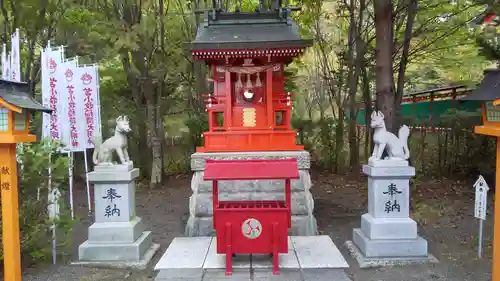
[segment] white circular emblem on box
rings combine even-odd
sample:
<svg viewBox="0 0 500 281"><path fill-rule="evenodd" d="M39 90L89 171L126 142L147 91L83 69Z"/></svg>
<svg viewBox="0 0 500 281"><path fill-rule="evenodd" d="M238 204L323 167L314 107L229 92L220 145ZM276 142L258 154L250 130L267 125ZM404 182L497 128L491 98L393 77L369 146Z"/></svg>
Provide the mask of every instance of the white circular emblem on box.
<svg viewBox="0 0 500 281"><path fill-rule="evenodd" d="M243 235L247 238L250 239L255 239L259 237L261 235L262 231L262 227L261 222L254 218L249 218L243 222L241 227Z"/></svg>

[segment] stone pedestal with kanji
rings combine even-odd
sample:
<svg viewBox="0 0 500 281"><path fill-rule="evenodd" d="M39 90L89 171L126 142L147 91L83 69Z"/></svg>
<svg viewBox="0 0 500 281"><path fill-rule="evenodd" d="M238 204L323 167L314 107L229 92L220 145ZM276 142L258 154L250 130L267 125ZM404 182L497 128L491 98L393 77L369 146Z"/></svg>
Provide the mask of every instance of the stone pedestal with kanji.
<svg viewBox="0 0 500 281"><path fill-rule="evenodd" d="M361 215L361 228L353 229L353 240L345 243L349 250L362 267L421 262L426 262L434 258L428 254L428 242L417 234L417 223L409 217L409 207L410 193L409 182L411 177L415 175L415 168L408 165L407 161L380 160L371 162L363 167L363 171L368 177L368 213Z"/></svg>
<svg viewBox="0 0 500 281"><path fill-rule="evenodd" d="M88 179L94 186L95 222L88 229L88 240L79 246L79 261L75 264L84 264L124 268L130 267L144 269L160 246L152 242L151 231L145 231L145 226L140 217L136 216L135 209L135 192L136 186L135 181L139 174L139 169L133 167L132 163L122 165L97 165L94 171L88 174Z"/></svg>

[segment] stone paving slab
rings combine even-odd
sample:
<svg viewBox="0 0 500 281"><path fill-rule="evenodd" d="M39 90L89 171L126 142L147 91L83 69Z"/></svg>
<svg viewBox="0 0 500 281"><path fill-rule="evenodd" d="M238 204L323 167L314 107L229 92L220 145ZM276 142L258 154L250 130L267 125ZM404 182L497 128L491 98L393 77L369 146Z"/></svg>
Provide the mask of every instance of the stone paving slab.
<svg viewBox="0 0 500 281"><path fill-rule="evenodd" d="M303 269L302 272L303 280L306 281L351 281L351 280L344 270L340 269Z"/></svg>
<svg viewBox="0 0 500 281"><path fill-rule="evenodd" d="M202 268L212 239L211 237L176 237L172 242L164 254L157 263L154 269L157 270L169 268Z"/></svg>
<svg viewBox="0 0 500 281"><path fill-rule="evenodd" d="M329 236L323 235L321 236L293 236L289 237L289 253L279 255L280 264L280 268L288 268L292 269L307 268L348 268L347 262ZM220 269L225 268L225 255L216 253L216 239L213 237L186 237L182 238L175 238L155 267L156 270L175 268L191 268ZM237 255L233 257L233 268L272 268L272 257L269 255Z"/></svg>
<svg viewBox="0 0 500 281"><path fill-rule="evenodd" d="M289 254L280 254L280 275L272 275L272 255L237 255L233 257L233 273L230 277L225 275L225 255L216 253L216 239L212 237L195 237L175 238L154 269L160 271L154 281L246 281L350 281L348 275L344 272L344 268L348 268L348 264L329 236L290 236L288 242Z"/></svg>
<svg viewBox="0 0 500 281"><path fill-rule="evenodd" d="M253 273L253 280L260 281L303 281L302 275L300 271L301 270L293 269L284 269L280 270L280 275L273 275L271 270L267 269L255 269Z"/></svg>
<svg viewBox="0 0 500 281"><path fill-rule="evenodd" d="M296 254L301 268L348 268L349 266L347 262L342 255L329 236L323 235L319 236L295 236L291 237Z"/></svg>
<svg viewBox="0 0 500 281"><path fill-rule="evenodd" d="M226 277L224 269L202 269L198 270L188 269L171 269L161 270L154 280L155 281L233 281L352 281L343 269L281 269L279 275L273 275L271 269L248 269L238 268L233 270L233 274Z"/></svg>
<svg viewBox="0 0 500 281"><path fill-rule="evenodd" d="M205 269L216 269L225 268L225 264L226 256L224 255L217 254L217 243L215 238L212 238L211 242L202 267ZM251 255L238 255L233 257L232 262L233 260L233 268L251 268Z"/></svg>
<svg viewBox="0 0 500 281"><path fill-rule="evenodd" d="M225 270L215 269L206 269L202 279L198 281L221 281L219 280L228 281L252 281L251 275L251 271L248 267L248 269L238 268L234 268L233 271L232 275L228 276L225 275ZM169 280L164 280L167 281L171 281Z"/></svg>
<svg viewBox="0 0 500 281"><path fill-rule="evenodd" d="M291 237L288 237L288 253L280 254L279 259L280 268L285 269L295 268L299 268L300 266L296 255ZM256 268L272 268L272 257L269 255L251 255L251 267L255 269ZM225 268L225 263L224 262L219 268Z"/></svg>
<svg viewBox="0 0 500 281"><path fill-rule="evenodd" d="M161 270L158 274L155 279L155 281L198 281L202 280L204 272L204 270L202 269L171 269L167 270Z"/></svg>

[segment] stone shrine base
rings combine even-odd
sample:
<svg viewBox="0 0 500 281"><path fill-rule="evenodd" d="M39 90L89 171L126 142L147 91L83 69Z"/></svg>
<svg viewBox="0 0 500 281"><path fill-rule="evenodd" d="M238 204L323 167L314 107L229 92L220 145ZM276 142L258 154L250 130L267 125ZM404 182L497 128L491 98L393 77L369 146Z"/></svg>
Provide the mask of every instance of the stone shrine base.
<svg viewBox="0 0 500 281"><path fill-rule="evenodd" d="M436 263L440 262L435 257L427 252L427 241L420 237L413 239L402 239L398 241L391 239L386 240L380 239L372 240L365 236L360 229L354 229L353 238L354 241L346 241L345 246L351 255L358 263L360 268L367 268L388 266L413 264ZM368 257L362 253L366 252L372 256ZM360 245L361 249L355 245ZM396 250L399 254L394 252Z"/></svg>
<svg viewBox="0 0 500 281"><path fill-rule="evenodd" d="M263 151L261 152L194 153L191 157L191 168L194 172L191 182L192 195L189 200L190 215L185 228L185 236L194 237L206 237L214 234L213 223L212 182L203 180L206 159L221 160L267 160L296 158L300 177L300 179L291 181L291 203L292 226L289 231L289 235L300 236L308 236L317 235L317 223L313 213L314 207L314 200L310 191L312 185L309 172L310 164L310 154L306 151ZM268 180L248 181L219 181L219 200L232 200L236 201L247 200L284 200L285 191L284 181Z"/></svg>
<svg viewBox="0 0 500 281"><path fill-rule="evenodd" d="M228 280L247 281L251 280L260 281L264 280L301 281L351 281L344 271L348 264L329 236L290 236L288 241L289 247L289 253L279 255L280 269L280 275L272 275L272 257L268 255L238 255L233 257L233 274L225 277L225 254L216 254L216 237L189 237L175 238L154 268L159 272L154 281L211 281Z"/></svg>
<svg viewBox="0 0 500 281"><path fill-rule="evenodd" d="M128 268L145 269L152 258L159 248L159 244L152 244L152 231L146 231L141 219L142 218L136 217L129 222L96 222L89 227L88 236L88 240L81 244L78 249L79 255L79 261L71 263L75 265L85 265L99 267Z"/></svg>
<svg viewBox="0 0 500 281"><path fill-rule="evenodd" d="M135 269L142 270L146 269L148 265L160 247L160 245L153 243L146 250L141 259L137 261L129 261L121 260L117 261L113 260L83 260L75 261L71 262L71 265L81 266L85 266L99 268L106 268L129 269ZM100 252L107 251L114 251L121 246L117 244L116 248L103 248Z"/></svg>

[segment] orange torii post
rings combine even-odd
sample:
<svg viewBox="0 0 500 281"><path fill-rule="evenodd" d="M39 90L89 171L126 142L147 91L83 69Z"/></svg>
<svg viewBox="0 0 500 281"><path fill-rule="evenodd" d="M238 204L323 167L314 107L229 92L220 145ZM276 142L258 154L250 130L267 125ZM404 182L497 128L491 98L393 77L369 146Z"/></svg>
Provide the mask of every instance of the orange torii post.
<svg viewBox="0 0 500 281"><path fill-rule="evenodd" d="M0 181L2 212L2 229L3 245L4 267L4 276L5 280L14 281L22 281L20 251L19 203L18 176L16 156L16 143L32 142L36 140L36 136L29 134L29 122L30 112L35 111L51 112L51 110L44 107L30 96L28 84L8 81L0 80Z"/></svg>
<svg viewBox="0 0 500 281"><path fill-rule="evenodd" d="M463 100L470 100L481 101L483 102L481 110L483 125L475 127L475 133L485 135L497 137L496 164L496 183L500 183L500 105L500 90L497 88L500 83L500 69L484 70L484 77L479 87L469 95L463 98ZM492 281L500 281L500 190L496 189L494 201L494 225L493 242Z"/></svg>

